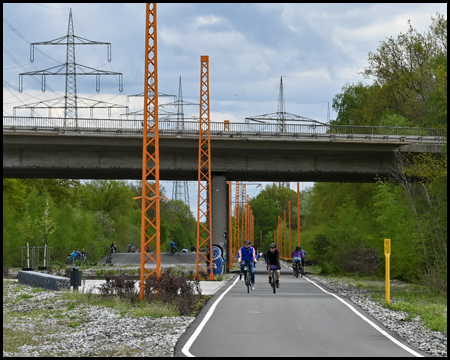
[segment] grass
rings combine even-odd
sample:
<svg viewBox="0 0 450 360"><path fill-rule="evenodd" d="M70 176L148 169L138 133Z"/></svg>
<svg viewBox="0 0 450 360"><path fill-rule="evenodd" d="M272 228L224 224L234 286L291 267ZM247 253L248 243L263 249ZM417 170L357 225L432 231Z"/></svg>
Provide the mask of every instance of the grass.
<svg viewBox="0 0 450 360"><path fill-rule="evenodd" d="M410 284L397 281L391 279L390 290L390 302L386 302L386 288L385 279L372 276L349 275L331 276L327 276L327 280L337 280L344 281L348 285L358 289L367 291L371 299L386 308L396 311L401 311L407 313L404 321L411 321L419 316L425 327L433 331L438 331L447 334L447 292L416 284ZM316 275L321 271L316 267L308 267L307 271Z"/></svg>

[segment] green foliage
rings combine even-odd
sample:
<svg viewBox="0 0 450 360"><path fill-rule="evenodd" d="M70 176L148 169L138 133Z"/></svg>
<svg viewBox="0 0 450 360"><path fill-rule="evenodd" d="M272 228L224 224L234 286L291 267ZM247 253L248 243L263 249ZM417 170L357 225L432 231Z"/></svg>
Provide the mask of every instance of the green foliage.
<svg viewBox="0 0 450 360"><path fill-rule="evenodd" d="M3 265L9 267L21 267L21 247L26 247L28 242L30 246L43 246L46 242L50 248L52 264L64 265L68 254L77 249L87 251L88 263L95 263L105 256L112 241L116 242L119 251L126 251L129 242L140 248L141 218L140 201L133 200L133 196L139 196L140 187L133 183L129 184L123 181L95 181L82 183L77 181L52 181L36 179L29 180L15 179L3 179ZM196 243L196 221L187 205L183 204L174 206L170 200L161 202L161 242L168 245L173 238L179 246L189 248ZM150 226L147 231L151 236L153 230ZM43 259L39 259L41 267Z"/></svg>
<svg viewBox="0 0 450 360"><path fill-rule="evenodd" d="M396 38L391 37L381 42L376 52L368 52L368 65L362 73L365 78L370 78L374 80L373 84L367 85L362 82L344 85L341 92L334 97L332 104L333 109L337 112L337 118L331 121L331 125L350 125L420 127L446 127L447 109L447 21L442 14L437 14L432 20L429 30L424 34L419 34L409 22L409 30L404 34L400 33Z"/></svg>
<svg viewBox="0 0 450 360"><path fill-rule="evenodd" d="M362 74L367 78L374 78L375 84L383 89L384 98L388 99L387 106L392 112L408 119L413 126L423 126L431 123L427 118L427 99L433 92L441 100L433 101L434 105L443 100L444 91L443 80L446 75L446 69L444 74L442 55L446 58L447 40L447 22L443 15L439 14L432 20L429 31L423 34L418 33L409 22L409 29L405 34L401 33L395 38L391 37L381 42L376 52L368 52L368 65Z"/></svg>

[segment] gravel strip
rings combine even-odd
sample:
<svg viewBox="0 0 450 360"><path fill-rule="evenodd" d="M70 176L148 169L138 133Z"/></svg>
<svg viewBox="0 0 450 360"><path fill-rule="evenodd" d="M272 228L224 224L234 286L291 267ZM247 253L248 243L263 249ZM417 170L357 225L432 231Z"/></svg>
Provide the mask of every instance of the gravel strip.
<svg viewBox="0 0 450 360"><path fill-rule="evenodd" d="M420 317L415 318L410 321L405 320L408 314L404 312L390 310L369 299L370 291L366 290L357 289L351 286L343 280L337 279L332 279L311 275L307 275L308 278L318 283L322 284L350 300L376 319L386 327L398 335L413 347L434 356L442 357L447 357L447 334L426 329L423 325Z"/></svg>
<svg viewBox="0 0 450 360"><path fill-rule="evenodd" d="M85 306L79 305L72 309L68 301L59 299L60 292L48 290L33 292L36 288L14 282L3 287L3 332L9 329L22 332L29 336L27 343L37 343L32 345L22 345L14 353L3 351L3 357L40 357L55 356L88 357L93 356L170 357L174 356L174 349L179 337L183 334L195 317L165 317L157 318L141 317L133 318L121 315L113 309L89 305ZM5 321L9 315L15 318L11 321ZM36 316L36 310L43 310L40 315ZM28 298L29 294L34 297Z"/></svg>

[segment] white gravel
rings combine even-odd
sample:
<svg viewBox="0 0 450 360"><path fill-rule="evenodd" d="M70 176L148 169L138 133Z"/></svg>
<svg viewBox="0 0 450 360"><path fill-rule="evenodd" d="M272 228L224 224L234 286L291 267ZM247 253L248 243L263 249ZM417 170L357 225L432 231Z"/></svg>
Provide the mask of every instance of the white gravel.
<svg viewBox="0 0 450 360"><path fill-rule="evenodd" d="M60 292L48 290L37 292L32 292L36 288L14 282L3 287L3 331L9 328L14 330L23 332L37 344L20 346L15 353L3 351L3 357L33 357L52 356L89 357L93 356L158 357L172 357L177 341L194 319L194 317L164 317L158 318L121 316L115 309L93 306L83 306L79 305L71 310L70 301L62 300L48 301L60 297ZM4 321L6 317L14 311L14 321ZM43 312L37 316L35 310L51 310L51 312Z"/></svg>

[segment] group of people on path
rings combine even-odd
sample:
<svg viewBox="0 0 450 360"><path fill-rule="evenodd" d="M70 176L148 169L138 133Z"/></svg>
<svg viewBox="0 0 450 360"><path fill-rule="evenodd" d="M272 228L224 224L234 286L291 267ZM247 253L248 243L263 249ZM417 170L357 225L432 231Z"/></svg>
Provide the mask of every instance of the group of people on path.
<svg viewBox="0 0 450 360"><path fill-rule="evenodd" d="M86 252L83 247L82 251L78 250L80 249L74 250L68 254L67 263L74 263L75 260L81 260L86 261L87 256Z"/></svg>
<svg viewBox="0 0 450 360"><path fill-rule="evenodd" d="M256 250L249 240L244 240L244 246L239 249L238 256L238 263L240 263L240 280L243 281L244 267L248 264L250 270L251 278L252 290L255 291L255 278L254 267L258 260L258 258ZM276 286L279 287L280 271L281 267L280 262L280 255L275 243L271 243L269 246L269 250L263 253L265 263L267 267L270 284L272 279L271 274L271 266L277 266L276 275ZM298 245L291 255L294 263L302 263L304 269L307 252Z"/></svg>

